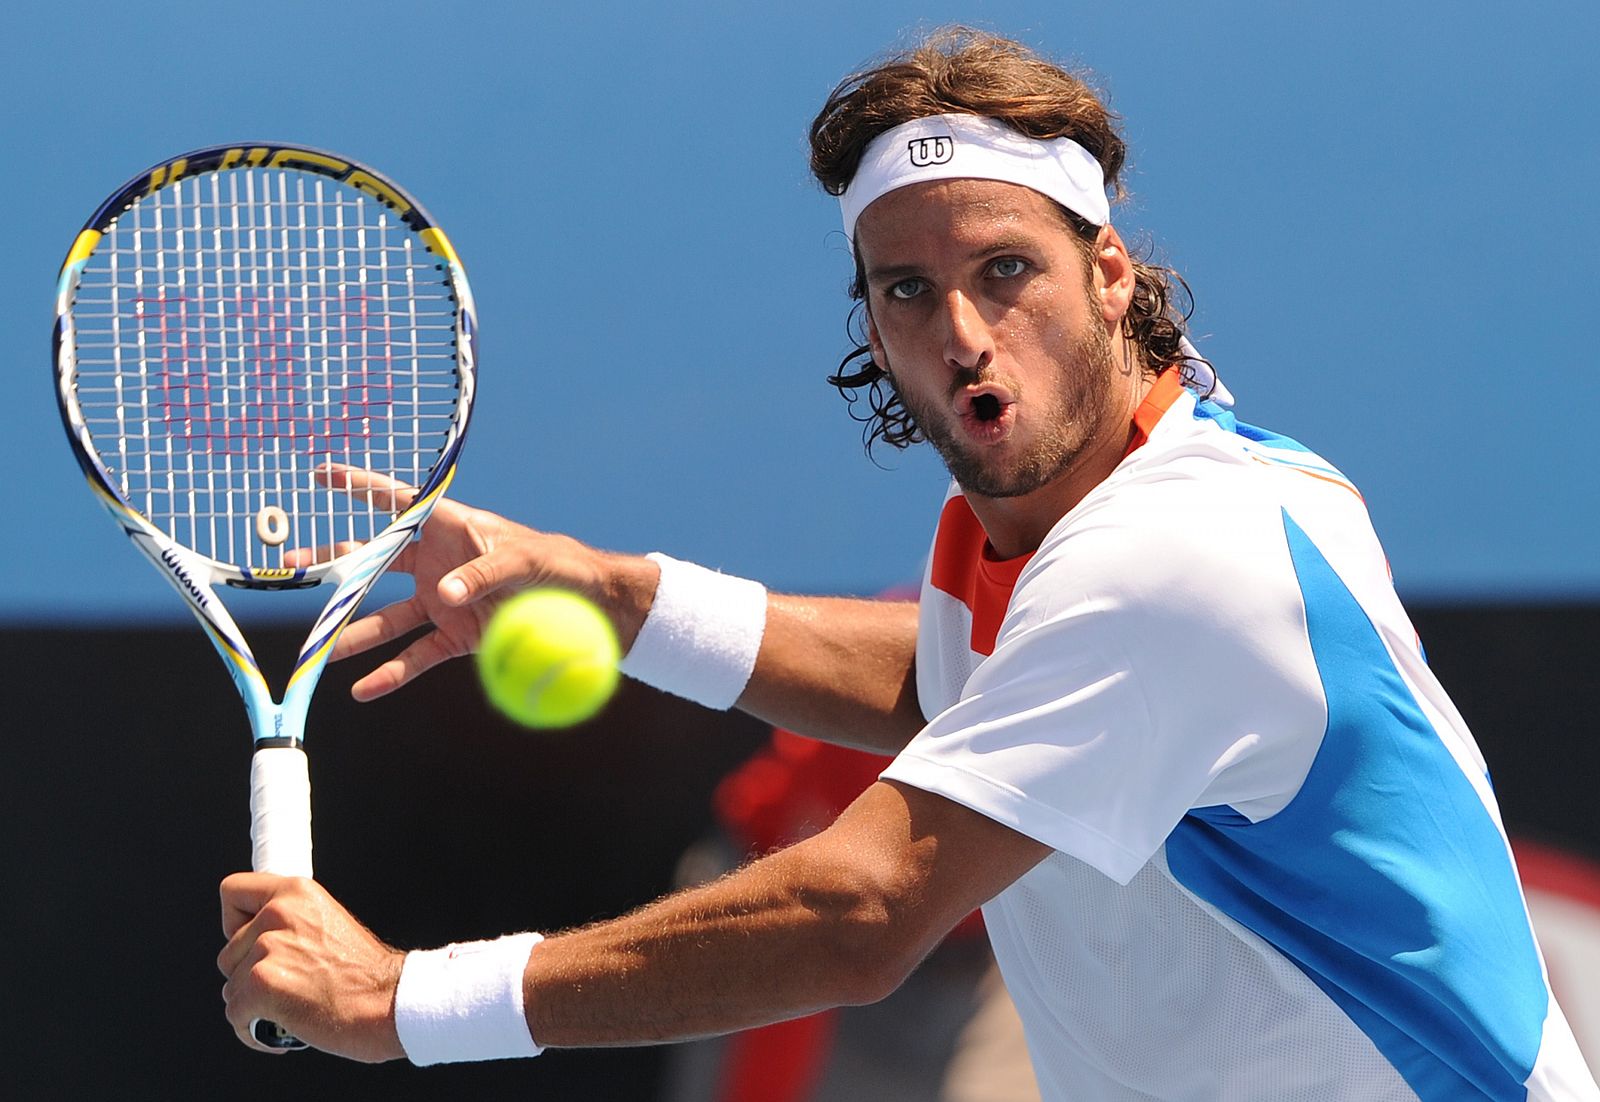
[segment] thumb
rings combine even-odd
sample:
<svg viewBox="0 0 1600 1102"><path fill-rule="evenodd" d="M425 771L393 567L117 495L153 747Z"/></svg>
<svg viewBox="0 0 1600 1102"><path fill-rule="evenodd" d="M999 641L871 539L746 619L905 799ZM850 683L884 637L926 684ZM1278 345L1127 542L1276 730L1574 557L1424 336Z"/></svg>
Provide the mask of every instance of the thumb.
<svg viewBox="0 0 1600 1102"><path fill-rule="evenodd" d="M284 878L264 873L249 872L232 874L222 881L220 887L223 934L230 939L235 932L251 920L271 898L282 883Z"/></svg>
<svg viewBox="0 0 1600 1102"><path fill-rule="evenodd" d="M476 601L501 588L527 581L530 573L523 556L511 554L507 549L497 548L456 568L441 578L437 587L438 596L448 605L461 606Z"/></svg>

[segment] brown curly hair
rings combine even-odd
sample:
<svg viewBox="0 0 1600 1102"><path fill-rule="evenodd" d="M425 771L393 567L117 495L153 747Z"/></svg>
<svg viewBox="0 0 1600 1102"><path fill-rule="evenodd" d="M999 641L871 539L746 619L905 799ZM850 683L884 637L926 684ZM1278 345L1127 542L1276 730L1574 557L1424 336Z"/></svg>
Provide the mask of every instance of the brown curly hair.
<svg viewBox="0 0 1600 1102"><path fill-rule="evenodd" d="M1116 200L1126 196L1120 177L1127 149L1115 126L1119 121L1087 83L1018 42L958 25L936 31L914 47L847 77L836 86L810 126L810 169L827 193L840 196L855 174L866 146L879 134L914 119L946 113L967 113L993 118L1039 140L1070 136L1098 160ZM864 437L869 451L876 440L901 449L924 438L884 371L873 360L864 331L865 278L858 252L849 294L855 301L846 327L855 346L828 380L850 402L852 414L865 424ZM1151 372L1184 360L1179 345L1193 302L1187 286L1173 269L1135 258L1133 299L1122 321L1122 333L1138 350L1144 369ZM1089 257L1099 228L1065 207L1054 205ZM863 388L870 413L856 414L855 404Z"/></svg>

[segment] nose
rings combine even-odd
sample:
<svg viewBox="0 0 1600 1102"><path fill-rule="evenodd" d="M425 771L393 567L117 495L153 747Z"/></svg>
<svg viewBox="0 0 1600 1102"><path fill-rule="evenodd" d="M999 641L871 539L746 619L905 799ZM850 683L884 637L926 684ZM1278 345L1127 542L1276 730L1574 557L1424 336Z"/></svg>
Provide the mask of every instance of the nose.
<svg viewBox="0 0 1600 1102"><path fill-rule="evenodd" d="M946 322L945 349L947 364L953 369L966 372L978 372L993 359L995 350L991 328L973 301L959 290L952 290L946 295L944 313Z"/></svg>

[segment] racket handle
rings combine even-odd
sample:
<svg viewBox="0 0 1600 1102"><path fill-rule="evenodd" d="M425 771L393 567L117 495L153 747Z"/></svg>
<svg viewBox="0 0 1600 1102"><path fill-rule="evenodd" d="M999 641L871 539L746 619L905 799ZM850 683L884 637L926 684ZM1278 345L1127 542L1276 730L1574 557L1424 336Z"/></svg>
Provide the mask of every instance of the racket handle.
<svg viewBox="0 0 1600 1102"><path fill-rule="evenodd" d="M256 750L252 758L250 788L252 863L254 870L289 876L311 877L310 785L306 754L299 747L264 747ZM306 1044L271 1021L253 1019L249 1030L257 1042L269 1048L292 1050L306 1049Z"/></svg>
<svg viewBox="0 0 1600 1102"><path fill-rule="evenodd" d="M306 753L298 747L264 747L256 750L252 758L250 788L252 863L253 870L287 876L312 877L310 786Z"/></svg>

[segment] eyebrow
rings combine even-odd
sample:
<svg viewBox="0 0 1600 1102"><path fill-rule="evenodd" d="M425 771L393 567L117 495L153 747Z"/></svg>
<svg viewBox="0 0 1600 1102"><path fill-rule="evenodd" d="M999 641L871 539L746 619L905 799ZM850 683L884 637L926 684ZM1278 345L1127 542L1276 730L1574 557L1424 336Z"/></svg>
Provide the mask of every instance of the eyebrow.
<svg viewBox="0 0 1600 1102"><path fill-rule="evenodd" d="M864 274L868 282L879 282L887 280L897 281L911 276L920 275L923 269L917 265L892 265L874 267L865 269Z"/></svg>

